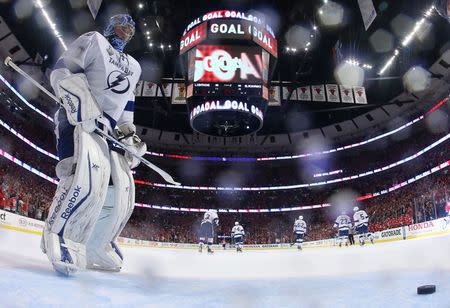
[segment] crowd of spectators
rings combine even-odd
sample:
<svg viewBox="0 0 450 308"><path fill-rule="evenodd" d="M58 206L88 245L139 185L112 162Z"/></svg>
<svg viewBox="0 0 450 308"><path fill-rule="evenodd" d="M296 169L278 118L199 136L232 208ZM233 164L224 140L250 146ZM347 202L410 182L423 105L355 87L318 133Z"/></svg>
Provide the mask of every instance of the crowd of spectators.
<svg viewBox="0 0 450 308"><path fill-rule="evenodd" d="M442 217L446 215L445 206L450 200L450 179L447 171L429 178L425 178L410 185L379 197L363 201L358 204L361 208L365 209L370 217L369 231L373 232L412 224L424 221L416 218L414 214L415 201L417 197L435 201L423 203L426 209L431 204L432 211L440 214L427 216L426 220ZM220 224L218 228L218 235L228 235L235 221L239 221L247 231L246 243L288 243L292 241L292 226L297 216L300 212L305 218L308 224L308 229L306 240L315 240L334 237L337 231L333 226L334 220L341 212L342 207L335 208L332 206L327 208L295 212L248 214L238 214L232 213L220 214ZM146 209L137 209L125 229L122 235L142 239L157 241L196 242L198 229L203 213L169 212ZM352 217L352 204L344 210ZM416 201L416 207L422 210L423 206L418 206Z"/></svg>
<svg viewBox="0 0 450 308"><path fill-rule="evenodd" d="M48 211L56 186L44 180L24 169L3 159L0 162L0 209L2 209L40 220L43 220L47 217Z"/></svg>
<svg viewBox="0 0 450 308"><path fill-rule="evenodd" d="M273 161L261 163L228 163L188 161L169 159L154 159L158 165L171 173L185 185L210 186L274 186L313 182L348 176L380 167L410 155L443 136L448 132L429 132L423 124L415 126L403 140L384 140L375 142L369 146L318 157L287 161ZM350 189L359 196L389 188L448 160L450 149L446 142L410 162L376 174L344 182L293 190L259 191L203 191L172 189L141 185L137 185L136 201L141 203L197 208L274 208L327 203L337 193ZM384 195L360 202L360 207L365 208L370 216L370 232L429 220L446 215L445 206L450 201L449 180L447 169L407 186ZM246 230L246 243L288 243L292 241L292 224L301 212L309 225L306 240L313 240L335 237L336 231L332 223L342 208L333 205L327 208L296 212L248 214L221 214L217 233L222 236L228 235L235 221L241 222ZM46 218L56 186L0 157L0 208L41 220ZM121 236L157 241L195 242L203 213L161 211L137 207ZM51 123L30 117L13 102L6 103L0 96L0 118L13 126L21 133L44 149L55 154L55 142ZM1 148L54 178L55 161L29 147L4 128L0 127ZM142 166L137 169L136 179L161 182L157 175L149 172ZM324 178L312 178L315 172L331 171L342 168L343 173ZM351 206L345 209L351 217Z"/></svg>

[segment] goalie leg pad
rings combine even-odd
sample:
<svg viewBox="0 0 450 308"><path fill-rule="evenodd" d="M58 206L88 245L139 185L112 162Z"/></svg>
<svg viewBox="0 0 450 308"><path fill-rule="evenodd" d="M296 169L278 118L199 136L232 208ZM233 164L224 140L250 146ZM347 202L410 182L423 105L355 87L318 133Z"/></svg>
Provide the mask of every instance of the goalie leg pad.
<svg viewBox="0 0 450 308"><path fill-rule="evenodd" d="M42 245L42 249L54 265L59 261L81 268L85 268L85 246L91 234L105 198L110 173L108 144L99 135L86 133L78 124L74 131L74 157L62 160L56 168L61 178L47 218L44 230ZM80 252L78 256L73 255ZM67 257L68 253L72 258Z"/></svg>
<svg viewBox="0 0 450 308"><path fill-rule="evenodd" d="M113 151L111 153L111 178L113 185L108 187L107 195L98 220L95 225L94 230L87 244L87 268L115 271L119 271L122 267L123 257L121 252L115 241L122 231L130 217L134 208L135 198L135 188L132 174L125 157Z"/></svg>

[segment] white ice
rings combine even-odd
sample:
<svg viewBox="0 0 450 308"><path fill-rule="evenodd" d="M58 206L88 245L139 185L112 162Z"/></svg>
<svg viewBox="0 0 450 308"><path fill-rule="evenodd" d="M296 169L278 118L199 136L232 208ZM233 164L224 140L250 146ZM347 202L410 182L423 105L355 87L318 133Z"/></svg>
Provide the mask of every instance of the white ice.
<svg viewBox="0 0 450 308"><path fill-rule="evenodd" d="M37 307L50 306L85 307L103 306L152 307L359 307L450 307L450 236L445 236L353 247L280 250L246 250L241 254L231 251L216 251L214 255L200 254L194 250L135 247L123 247L125 265L121 273L83 272L68 278L56 274L39 248L40 236L0 228L0 307ZM431 295L416 295L416 287L425 284L436 284L437 292Z"/></svg>

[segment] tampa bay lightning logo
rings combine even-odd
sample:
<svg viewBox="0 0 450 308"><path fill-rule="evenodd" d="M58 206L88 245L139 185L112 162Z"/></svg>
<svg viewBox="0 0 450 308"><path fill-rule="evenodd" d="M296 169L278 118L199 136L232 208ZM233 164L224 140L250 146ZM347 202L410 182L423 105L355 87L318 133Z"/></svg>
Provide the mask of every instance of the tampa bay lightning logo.
<svg viewBox="0 0 450 308"><path fill-rule="evenodd" d="M128 75L118 70L114 70L108 75L107 79L107 83L108 87L103 90L109 90L109 89L113 92L117 94L123 94L127 92L129 90L130 86L130 82L127 77Z"/></svg>

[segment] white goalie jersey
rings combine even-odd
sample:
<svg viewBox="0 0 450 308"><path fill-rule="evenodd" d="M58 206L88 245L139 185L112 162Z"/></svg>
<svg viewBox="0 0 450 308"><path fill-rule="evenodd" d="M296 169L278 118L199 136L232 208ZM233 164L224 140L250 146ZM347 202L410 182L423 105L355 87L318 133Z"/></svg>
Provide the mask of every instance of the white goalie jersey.
<svg viewBox="0 0 450 308"><path fill-rule="evenodd" d="M134 91L141 74L141 68L138 62L134 58L127 54L115 50L104 36L97 32L88 32L75 40L61 56L55 65L55 69L51 75L51 83L53 88L57 91L57 85L59 81L71 74L80 73L85 73L92 94L104 115L109 121L113 130L116 125L133 122L134 98ZM56 93L58 97L60 93Z"/></svg>

